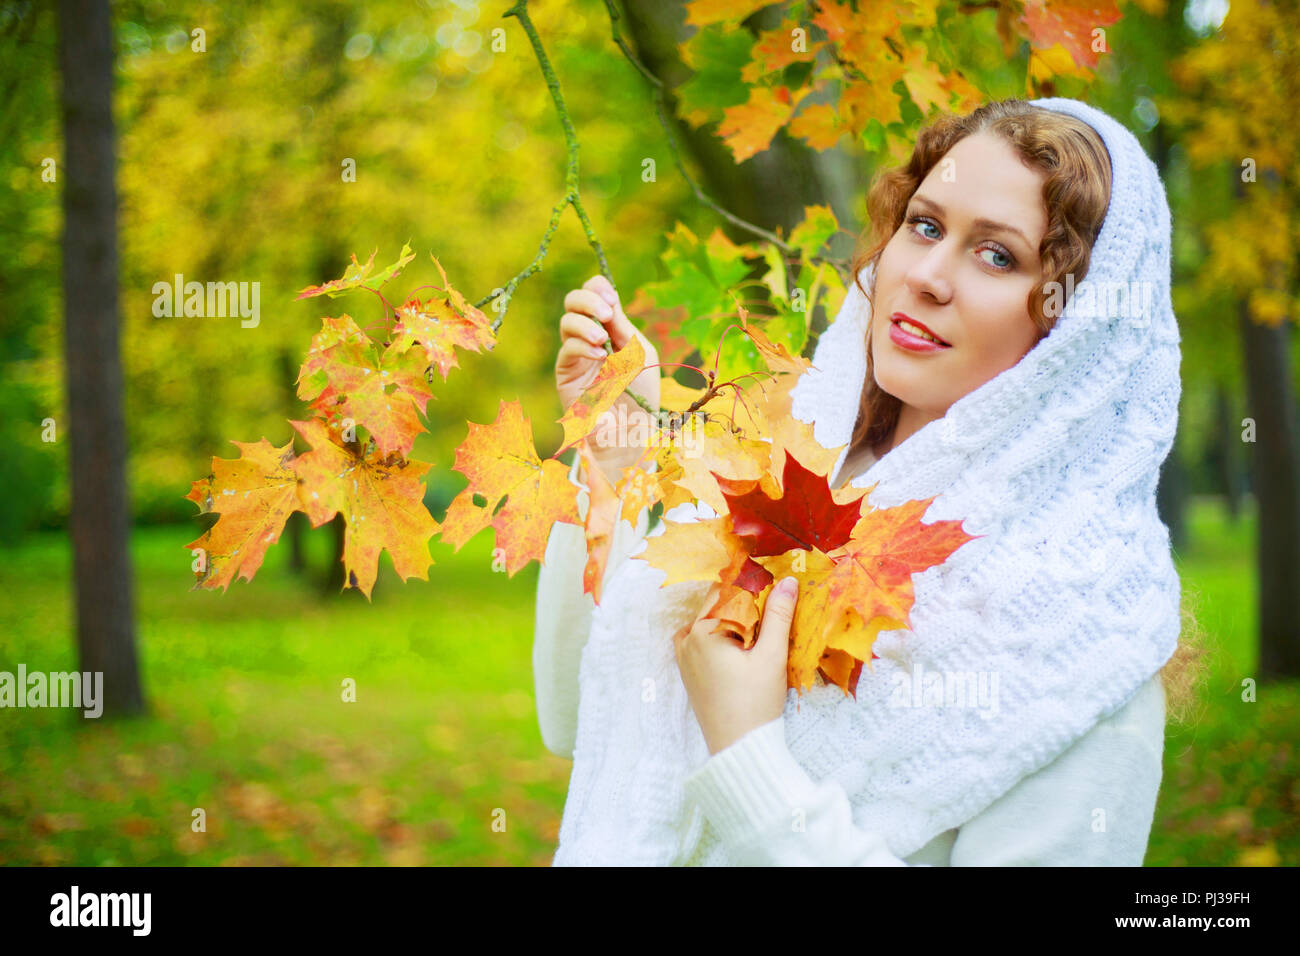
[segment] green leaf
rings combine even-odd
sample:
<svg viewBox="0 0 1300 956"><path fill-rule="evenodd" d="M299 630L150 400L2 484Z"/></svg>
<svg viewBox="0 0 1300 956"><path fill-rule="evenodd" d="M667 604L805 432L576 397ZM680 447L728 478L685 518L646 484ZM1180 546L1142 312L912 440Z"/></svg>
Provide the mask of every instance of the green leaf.
<svg viewBox="0 0 1300 956"><path fill-rule="evenodd" d="M317 286L311 286L304 289L297 295L296 300L325 294L332 298L360 288L376 291L400 273L406 264L416 257L408 242L404 244L398 260L372 276L371 272L377 250L372 252L368 261L363 266L352 254L352 265L348 267L342 277Z"/></svg>
<svg viewBox="0 0 1300 956"><path fill-rule="evenodd" d="M774 245L769 243L764 248L764 257L769 268L762 278L763 283L768 287L774 298L788 301L789 296L787 272L781 251Z"/></svg>
<svg viewBox="0 0 1300 956"><path fill-rule="evenodd" d="M788 243L799 249L805 259L816 256L829 239L835 234L839 227L836 217L828 205L821 204L805 207L805 218L791 230Z"/></svg>
<svg viewBox="0 0 1300 956"><path fill-rule="evenodd" d="M674 89L680 102L679 115L686 117L697 113L696 123L720 118L724 108L745 103L749 98L749 87L741 80L741 70L750 61L754 38L747 31L713 25L701 29L680 46L683 61L695 71L694 75Z"/></svg>

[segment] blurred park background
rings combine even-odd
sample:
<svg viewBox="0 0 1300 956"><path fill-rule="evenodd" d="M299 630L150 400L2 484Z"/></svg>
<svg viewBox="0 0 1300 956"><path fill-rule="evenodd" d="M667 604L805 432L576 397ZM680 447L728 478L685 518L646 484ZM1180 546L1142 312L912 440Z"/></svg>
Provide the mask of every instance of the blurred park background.
<svg viewBox="0 0 1300 956"><path fill-rule="evenodd" d="M297 290L341 275L352 253L390 263L407 240L419 255L394 285L401 291L439 280L430 251L472 303L501 288L534 260L566 185L567 142L533 47L507 2L424 0L0 2L0 357L0 482L0 670L77 671L106 659L133 688L99 721L58 709L0 710L0 863L46 865L549 864L571 765L542 746L534 708L531 655L537 564L511 577L493 569L490 529L457 552L435 536L428 581L399 582L385 555L371 602L340 585L340 524L313 529L296 513L253 582L237 581L226 594L192 590L190 543L204 527L186 493L237 440L284 443L304 411L293 381L322 314L367 316L370 298L294 300ZM1175 307L1183 332L1183 397L1178 438L1158 495L1190 606L1202 627L1208 669L1188 718L1170 723L1148 865L1293 865L1300 856L1300 707L1300 451L1297 444L1297 128L1288 120L1299 92L1296 4L1246 0L1121 2L1094 71L1082 71L1009 30L1027 4L917 0L938 19L895 36L898 46L928 39L930 54L986 97L1064 95L1092 102L1134 129L1163 173L1173 216ZM892 87L900 115L817 143L774 126L769 144L740 163L717 127L748 92L741 78L754 37L850 4L730 4L735 18L701 13L729 4L532 0L525 7L554 70L579 144L581 199L625 304L653 338L670 303L645 291L681 289L683 263L664 256L675 229L749 244L757 235L704 203L677 169L648 78L612 40L611 8L626 46L667 91L667 116L684 165L707 196L742 221L789 236L811 206L828 205L840 226L826 255L846 262L862 229L870 178L934 112L915 105L936 74L915 59ZM566 208L538 270L518 284L491 354L465 352L432 403L412 457L431 462L426 503L436 519L467 481L452 467L469 422L492 422L501 400L521 399L543 458L562 444L553 372L564 295L602 269L574 209ZM260 282L261 320L154 316L152 287L179 274L192 281ZM114 401L121 410L121 495L109 474L78 505L108 542L74 535L69 447L78 430L112 429ZM115 175L78 183L64 143L93 143L82 116L62 106L63 83L111 92ZM67 219L64 190L106 186L115 192L113 281L83 267L98 224ZM60 57L60 29L91 35L101 22L111 57ZM69 369L108 384L91 409L69 408ZM807 316L808 348L836 311L833 296ZM105 326L117 327L120 358L91 348ZM76 576L73 541L107 558ZM887 4L859 0L855 23L870 24ZM101 602L77 618L77 589ZM356 703L339 702L343 679L356 680ZM208 815L205 833L190 827L197 807Z"/></svg>

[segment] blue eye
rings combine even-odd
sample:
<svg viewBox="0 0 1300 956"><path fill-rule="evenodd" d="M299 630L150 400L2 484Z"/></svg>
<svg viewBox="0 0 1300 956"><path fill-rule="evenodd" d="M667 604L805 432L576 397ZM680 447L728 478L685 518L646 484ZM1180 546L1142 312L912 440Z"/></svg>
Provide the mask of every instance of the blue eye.
<svg viewBox="0 0 1300 956"><path fill-rule="evenodd" d="M910 224L919 222L936 229L939 228L931 221L922 217L916 216L912 216L906 220ZM929 238L939 238L936 236L932 237L926 237Z"/></svg>
<svg viewBox="0 0 1300 956"><path fill-rule="evenodd" d="M1001 266L994 263L989 263L1000 269L1010 269L1014 264L1013 260L1004 252L998 249L992 247L981 250L983 252L990 252L1003 257L1008 260L1008 264L1005 266Z"/></svg>
<svg viewBox="0 0 1300 956"><path fill-rule="evenodd" d="M980 252L992 252L996 255L1002 256L1007 262L1006 266L985 260L992 267L1001 272L1009 272L1015 269L1015 259L1010 253L996 244L992 244L984 248ZM913 215L906 219L907 224L921 223L929 226L937 231L938 227L934 221L926 217ZM924 236L924 238L938 239L938 236ZM912 230L914 234L917 230Z"/></svg>

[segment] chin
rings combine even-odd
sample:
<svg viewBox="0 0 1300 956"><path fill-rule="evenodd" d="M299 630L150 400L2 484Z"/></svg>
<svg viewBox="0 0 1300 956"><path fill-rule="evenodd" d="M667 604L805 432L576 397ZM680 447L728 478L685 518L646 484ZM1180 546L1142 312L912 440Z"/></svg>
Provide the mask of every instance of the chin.
<svg viewBox="0 0 1300 956"><path fill-rule="evenodd" d="M896 368L893 362L887 361L874 366L874 379L880 389L904 403L915 408L931 407L934 403L931 384L921 380L929 374L917 370Z"/></svg>

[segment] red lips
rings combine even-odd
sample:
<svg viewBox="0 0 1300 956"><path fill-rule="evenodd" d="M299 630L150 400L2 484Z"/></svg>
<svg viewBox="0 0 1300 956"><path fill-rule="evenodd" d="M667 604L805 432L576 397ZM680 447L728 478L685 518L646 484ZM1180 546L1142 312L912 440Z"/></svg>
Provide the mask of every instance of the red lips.
<svg viewBox="0 0 1300 956"><path fill-rule="evenodd" d="M950 346L950 344L931 329L923 323L902 312L896 312L891 315L891 320L895 322L901 320L905 320L915 325L934 337L943 345Z"/></svg>

